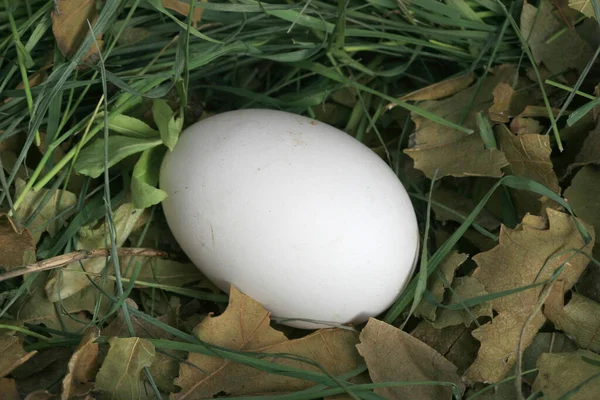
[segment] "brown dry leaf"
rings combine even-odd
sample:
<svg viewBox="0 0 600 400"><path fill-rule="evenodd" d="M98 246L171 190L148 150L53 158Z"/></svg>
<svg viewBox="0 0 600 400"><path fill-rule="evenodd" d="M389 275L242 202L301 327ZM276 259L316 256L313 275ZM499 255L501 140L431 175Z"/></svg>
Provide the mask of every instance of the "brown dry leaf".
<svg viewBox="0 0 600 400"><path fill-rule="evenodd" d="M413 158L416 168L422 171L428 178L433 179L437 169L437 177L450 176L460 177L473 176L484 176L499 177L503 175L501 169L507 165L507 161L503 153L496 149L485 149L484 145L480 137L476 134L472 134L461 140L444 145L424 147L418 147L405 150L406 154Z"/></svg>
<svg viewBox="0 0 600 400"><path fill-rule="evenodd" d="M464 74L453 78L438 82L410 93L401 97L399 100L404 101L417 101L436 100L451 96L465 89L470 86L474 79L474 73L470 73L468 74ZM386 107L390 109L396 106L396 103L392 103Z"/></svg>
<svg viewBox="0 0 600 400"><path fill-rule="evenodd" d="M360 343L356 346L359 352L364 358L368 368L370 377L374 383L387 382L437 381L454 383L462 393L465 387L457 373L457 368L440 354L411 335L381 321L371 318L360 334ZM374 389L375 393L387 399L452 399L452 390L449 386L428 385L410 386L405 386Z"/></svg>
<svg viewBox="0 0 600 400"><path fill-rule="evenodd" d="M591 378L596 377L567 398L571 400L592 400L600 398L600 366L586 362L584 358L591 360L596 363L600 363L600 356L592 352L585 350L578 350L578 351L567 353L543 353L538 360L537 365L539 372L538 377L534 383L533 390L542 392L545 399L553 399L566 398L565 395L575 388Z"/></svg>
<svg viewBox="0 0 600 400"><path fill-rule="evenodd" d="M583 143L580 151L577 155L573 164L569 166L569 172L573 170L574 168L590 164L600 164L600 153L596 150L600 148L600 120L596 125L594 129L590 131Z"/></svg>
<svg viewBox="0 0 600 400"><path fill-rule="evenodd" d="M46 390L41 389L30 393L26 396L24 400L49 400L55 398L53 394Z"/></svg>
<svg viewBox="0 0 600 400"><path fill-rule="evenodd" d="M523 35L527 40L534 58L538 64L542 63L554 74L559 74L569 69L576 69L580 74L593 55L591 47L582 39L574 29L567 29L549 43L546 42L555 34L564 28L564 22L554 12L555 8L551 0L541 0L538 9L530 4L523 4L520 27Z"/></svg>
<svg viewBox="0 0 600 400"><path fill-rule="evenodd" d="M98 17L96 6L96 0L55 0L56 7L52 14L52 30L59 48L62 54L69 59L74 55L90 32L88 24L88 19L93 28ZM92 43L87 53L82 58L82 62L97 53L96 45ZM102 34L98 34L97 37L98 46L102 49Z"/></svg>
<svg viewBox="0 0 600 400"><path fill-rule="evenodd" d="M565 190L564 195L576 215L592 225L596 230L600 229L600 170L593 166L583 166L577 173L571 182L571 186ZM597 242L600 239L596 238Z"/></svg>
<svg viewBox="0 0 600 400"><path fill-rule="evenodd" d="M217 317L208 316L194 330L195 335L204 342L233 350L266 353L291 354L311 359L318 363L335 377L358 367L363 362L355 348L358 338L355 332L343 329L324 329L297 340L288 340L283 333L271 328L269 314L260 304L232 287L230 293L229 306L223 314ZM181 392L173 395L173 399L184 398L210 398L219 392L225 392L231 396L239 396L255 394L283 393L308 388L314 383L295 378L266 373L256 369L219 358L196 353L190 353L186 363L181 363L179 376L174 383L182 388ZM271 358L262 358L276 364L302 368L308 371L322 372L318 368L296 360L279 356Z"/></svg>
<svg viewBox="0 0 600 400"><path fill-rule="evenodd" d="M35 242L38 242L43 232L48 232L52 237L66 224L67 216L61 214L77 204L77 196L73 193L63 190L56 190L52 192L48 189L43 188L38 191L30 190L24 197L20 207L16 210L15 215L22 224L27 222L27 227L32 233ZM21 194L26 184L23 180L17 178L16 185L16 197ZM45 198L51 193L49 200ZM44 203L42 207L38 209L42 203ZM35 214L34 218L30 218Z"/></svg>
<svg viewBox="0 0 600 400"><path fill-rule="evenodd" d="M548 280L561 265L566 264L559 278L565 282L565 290L570 289L580 276L590 260L583 253L574 254L585 245L574 221L570 215L547 208L548 221L541 217L527 215L518 228L512 229L502 226L498 245L490 251L476 255L473 259L480 266L473 274L484 286L488 293L497 293ZM523 346L526 348L545 321L545 316L539 311L524 329L525 320L537 309L542 286L538 286L533 288L495 299L491 301L493 309L499 314L490 322L473 331L473 336L482 342L478 357L466 373L466 378L471 381L494 382L501 380L514 364L520 335L523 328ZM581 250L589 255L593 245L593 240ZM583 224L594 238L593 227Z"/></svg>
<svg viewBox="0 0 600 400"><path fill-rule="evenodd" d="M100 336L100 331L95 325L87 329L79 345L72 356L68 364L68 372L62 382L62 391L61 400L68 400L72 397L82 397L89 393L94 387L93 380L98 370L98 361L99 345L93 342Z"/></svg>
<svg viewBox="0 0 600 400"><path fill-rule="evenodd" d="M162 0L162 3L165 8L170 9L184 16L188 16L190 9L190 5L184 1L178 0ZM193 11L192 20L193 26L196 27L201 19L203 14L204 9L199 7L195 7Z"/></svg>
<svg viewBox="0 0 600 400"><path fill-rule="evenodd" d="M4 400L20 400L20 397L17 388L15 380L10 378L0 378L0 395L1 393Z"/></svg>
<svg viewBox="0 0 600 400"><path fill-rule="evenodd" d="M510 129L513 133L518 135L523 134L538 134L542 133L543 129L542 125L534 118L527 117L517 116L510 123Z"/></svg>
<svg viewBox="0 0 600 400"><path fill-rule="evenodd" d="M101 257L78 262L70 263L66 267L52 273L46 284L45 289L49 300L55 302L62 298L63 300L77 293L91 284L86 274L82 273L82 264L84 270L92 274L99 274L106 267L106 258ZM139 221L146 213L135 209L132 203L125 203L117 208L113 213L113 222L116 235L116 243L117 247L121 247L125 242L132 231L137 225ZM104 220L98 227L92 226L85 226L79 229L77 240L76 250L105 248L108 229Z"/></svg>
<svg viewBox="0 0 600 400"><path fill-rule="evenodd" d="M557 282L554 286L551 294L545 302L544 315L554 324L556 328L563 331L571 338L582 348L596 352L600 352L600 304L574 292L570 301L565 306L563 291L562 282Z"/></svg>
<svg viewBox="0 0 600 400"><path fill-rule="evenodd" d="M165 392L172 392L177 391L177 387L172 383L179 371L179 364L178 360L184 357L184 352L172 350L163 350L163 352L157 352L149 369L159 389ZM161 339L174 340L173 336L154 324L144 321L133 316L129 316L136 336L142 338ZM130 335L122 310L117 316L102 332L103 336L117 337ZM156 318L161 322L168 324L170 326L176 327L177 323L177 316L173 313L168 313ZM137 310L138 308L137 304L131 299L124 300L128 306ZM175 309L178 304L177 298L172 298L171 302Z"/></svg>
<svg viewBox="0 0 600 400"><path fill-rule="evenodd" d="M468 259L468 254L461 254L452 250L440 264L436 272L429 277L427 285L427 288L440 304L443 300L446 287L452 283L456 269ZM437 306L424 299L422 299L415 311L415 316L421 316L431 321L435 321L437 317Z"/></svg>
<svg viewBox="0 0 600 400"><path fill-rule="evenodd" d="M413 136L414 145L404 151L408 155L415 161L415 167L423 171L427 177L432 178L436 169L439 169L438 177L449 176L489 176L498 177L502 175L501 168L506 165L506 161L502 153L496 149L486 149L481 138L477 132L470 135L439 124L426 118L413 113L411 116L416 126ZM516 75L516 70L513 66L503 65L495 68L492 75L486 78L477 91L478 85L474 85L448 98L438 101L428 101L421 103L420 107L449 121L460 123L466 128L477 129L476 113L485 112L493 103L493 89L500 83L512 81Z"/></svg>
<svg viewBox="0 0 600 400"><path fill-rule="evenodd" d="M14 335L14 331L4 333L0 337L0 361L0 378L3 378L20 365L24 363L36 354L38 351L26 352L23 347L22 339Z"/></svg>
<svg viewBox="0 0 600 400"><path fill-rule="evenodd" d="M531 179L545 186L556 193L559 193L560 189L557 177L553 169L553 165L550 156L552 150L550 144L550 140L548 135L527 134L519 135L514 135L504 124L496 126L495 134L498 145L506 157L509 164L507 170L510 174L525 178Z"/></svg>
<svg viewBox="0 0 600 400"><path fill-rule="evenodd" d="M510 121L510 119L514 117L524 110L527 104L530 100L524 92L514 90L508 83L500 83L493 90L494 101L488 112L491 120L495 122L506 123Z"/></svg>
<svg viewBox="0 0 600 400"><path fill-rule="evenodd" d="M187 262L179 262L174 260L166 259L143 257L122 257L120 260L122 270L131 263L132 267L137 262L143 263L140 272L136 280L142 282L157 283L159 284L180 287L187 284L200 281L207 281L207 279L194 264ZM129 268L123 275L125 278L129 278L133 272L133 268ZM144 287L140 284L136 284L136 287Z"/></svg>
<svg viewBox="0 0 600 400"><path fill-rule="evenodd" d="M22 302L18 302L10 309L19 320L31 324L38 324L42 323L52 329L63 330L63 325L67 332L78 332L85 329L85 325L64 314L66 312L76 314L85 311L93 313L100 293L96 287L90 286L67 299L63 299L60 305L62 306L60 315L58 314L54 303L47 298L44 286L48 273L42 272L31 285L29 295L24 298ZM102 316L103 312L107 311L112 303L104 296L102 296L99 316ZM105 292L114 294L114 282L107 280L102 287ZM79 314L77 318L87 323L87 318Z"/></svg>
<svg viewBox="0 0 600 400"><path fill-rule="evenodd" d="M432 194L432 200L458 213L462 214L463 218L437 205L432 203L432 208L435 213L436 219L442 221L454 221L462 223L465 219L477 205L477 201L456 191L449 188L439 187L434 190ZM500 221L486 209L483 209L476 218L475 222L487 229L494 232L500 225Z"/></svg>
<svg viewBox="0 0 600 400"><path fill-rule="evenodd" d="M113 337L109 339L110 348L106 357L96 377L96 385L98 389L108 394L111 400L119 400L142 399L144 394L143 386L142 369L150 366L155 356L155 349L153 344L147 340L136 337L126 338L121 338Z"/></svg>
<svg viewBox="0 0 600 400"><path fill-rule="evenodd" d="M442 329L449 326L464 324L467 328L473 324L473 319L484 316L488 317L492 317L492 306L490 302L485 302L469 309L468 313L466 309L456 310L444 308L439 309L437 319L431 324L438 329ZM448 305L453 305L460 304L460 302L471 298L488 294L483 285L475 278L471 276L459 277L455 279L452 285L453 290Z"/></svg>
<svg viewBox="0 0 600 400"><path fill-rule="evenodd" d="M23 229L20 233L11 219L5 213L0 213L0 267L7 271L35 262L36 258L35 249L35 244L31 234L28 229Z"/></svg>

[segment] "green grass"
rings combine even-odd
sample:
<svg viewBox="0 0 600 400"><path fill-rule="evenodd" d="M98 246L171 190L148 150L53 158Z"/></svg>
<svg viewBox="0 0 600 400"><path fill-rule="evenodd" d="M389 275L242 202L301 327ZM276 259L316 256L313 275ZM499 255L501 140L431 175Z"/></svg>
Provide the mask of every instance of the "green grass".
<svg viewBox="0 0 600 400"><path fill-rule="evenodd" d="M534 60L512 14L514 10L492 0L441 2L432 0L408 1L379 0L262 2L245 0L238 3L198 2L194 6L203 8L202 29L195 29L187 18L164 8L159 0L105 1L92 31L103 32L104 47L98 64L81 67L80 61L89 48L98 45L90 33L71 59L67 59L57 50L51 27L52 0L2 1L0 9L0 142L17 135L23 141L13 165L0 165L0 207L12 214L21 207L27 192L48 188L52 192L72 186L81 152L96 138L104 138L102 153L94 166L100 173L97 178L84 177L78 186L78 203L63 213L70 216L68 225L53 238L41 242L36 253L40 260L73 250L78 229L106 217L108 223L107 244L113 251L113 259L118 263L116 239L110 212L126 200L133 167L108 150L110 139L128 129L122 115L142 119L152 107L152 99L165 98L189 125L203 112L215 113L247 107L274 108L326 119L373 148L381 148L385 159L402 175L400 162L410 126L408 111L470 135L473 131L444 119L412 103L396 100L402 95L454 75L474 71L480 75L479 85L492 65ZM130 318L139 318L173 335L178 340L151 340L157 349L172 349L212 355L280 375L297 377L314 382L315 387L287 395L268 396L273 399L311 399L346 393L357 399L381 398L372 391L375 387L408 385L395 382L354 386L349 379L365 371L365 367L341 377L273 364L262 355L216 348L125 303L135 286L138 266L130 278L122 278L118 264L113 277L104 270L102 277L116 282L116 295L111 295L93 281L99 292L96 311L103 296L111 302L109 315L92 315L92 321L98 325L121 310L131 335L135 334ZM424 246L420 272L384 317L388 323L397 323L411 305L423 298L425 280L471 227L494 241L498 236L477 224L475 219L498 188L522 189L548 197L572 212L566 201L536 182L509 175L497 181L468 216L450 209L463 220L451 236L430 255ZM76 346L80 337L67 334L47 338L48 329L27 326L18 330L28 337L27 348L39 350L57 346ZM221 304L226 298L191 288L182 288L139 281L159 291ZM405 182L428 228L431 201L415 183ZM0 318L6 317L10 306L26 295L34 274L11 286L12 295L0 311ZM47 78L40 86L17 88L17 84L51 62ZM12 189L22 165L32 169L23 192L17 197ZM492 299L492 294L469 300L455 307L469 307ZM347 105L335 100L345 90L356 94L356 99ZM344 118L319 113L324 104L333 105ZM561 149L561 140L553 114L549 113L557 147ZM595 97L579 114L570 114L569 123L597 104ZM147 37L134 42L127 35L136 29ZM576 87L553 85L590 99ZM53 157L66 142L69 146L60 161ZM383 112L389 103L396 104L402 112ZM451 385L444 382L410 382L414 385ZM144 371L156 394L158 390L148 369ZM539 84L547 109L551 108L543 85ZM48 150L42 154L36 149L42 140ZM589 233L579 224L581 235L589 241ZM470 397L483 395L492 385Z"/></svg>

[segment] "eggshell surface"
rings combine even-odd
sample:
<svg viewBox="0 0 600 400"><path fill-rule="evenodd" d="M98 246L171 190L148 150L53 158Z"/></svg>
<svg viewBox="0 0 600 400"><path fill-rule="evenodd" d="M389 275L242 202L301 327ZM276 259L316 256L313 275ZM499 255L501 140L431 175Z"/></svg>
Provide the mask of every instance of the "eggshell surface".
<svg viewBox="0 0 600 400"><path fill-rule="evenodd" d="M414 210L404 187L386 163L359 141L332 126L298 115L274 110L249 109L222 113L197 122L183 132L174 150L166 155L161 168L160 186L169 196L162 202L166 219L178 243L194 264L221 289L228 292L231 284L260 303L275 317L295 319L282 323L299 328L317 328L332 324L360 323L386 310L400 294L413 272L419 247L419 234Z"/></svg>

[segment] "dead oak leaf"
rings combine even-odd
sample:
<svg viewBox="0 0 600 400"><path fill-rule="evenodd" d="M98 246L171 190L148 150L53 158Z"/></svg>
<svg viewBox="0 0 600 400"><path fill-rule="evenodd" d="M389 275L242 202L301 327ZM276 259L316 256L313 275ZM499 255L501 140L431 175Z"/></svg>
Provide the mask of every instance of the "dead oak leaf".
<svg viewBox="0 0 600 400"><path fill-rule="evenodd" d="M592 225L596 230L600 230L600 172L597 168L588 165L579 170L571 182L571 186L566 189L564 195L571 206L576 215ZM597 236L596 241L600 240Z"/></svg>
<svg viewBox="0 0 600 400"><path fill-rule="evenodd" d="M576 69L580 74L594 53L588 43L584 41L574 29L567 29L548 43L548 39L564 28L564 22L554 12L555 8L551 0L541 0L538 8L528 3L523 5L521 14L520 27L524 38L526 38L534 58L538 64L542 63L554 74L560 74L569 69Z"/></svg>
<svg viewBox="0 0 600 400"><path fill-rule="evenodd" d="M194 330L195 335L204 342L233 350L278 354L271 358L262 358L276 364L290 366L316 372L322 370L296 359L282 357L281 353L294 355L310 359L318 363L334 376L348 372L360 365L362 361L355 348L358 338L354 332L342 329L324 329L297 340L288 340L283 333L271 328L269 314L259 303L231 287L229 306L223 314L217 317L208 316ZM181 363L179 376L174 383L182 388L181 392L171 396L175 399L192 398L210 398L221 391L233 396L256 394L281 393L304 389L315 384L301 379L266 373L254 368L239 364L217 357L190 352L186 363Z"/></svg>
<svg viewBox="0 0 600 400"><path fill-rule="evenodd" d="M96 377L96 387L109 395L111 400L120 400L139 399L143 398L144 392L142 373L142 369L151 365L155 355L155 350L154 346L150 341L136 337L128 338L121 338L113 337L109 339L110 348L106 357Z"/></svg>
<svg viewBox="0 0 600 400"><path fill-rule="evenodd" d="M360 343L356 346L359 352L364 358L368 368L370 377L374 383L388 382L435 381L451 383L462 393L465 387L457 373L457 368L439 353L411 335L381 321L370 318L366 326L360 333ZM453 391L450 386L428 385L407 386L380 388L375 389L375 393L387 399L451 399Z"/></svg>
<svg viewBox="0 0 600 400"><path fill-rule="evenodd" d="M2 395L4 400L20 400L20 397L17 388L15 380L11 378L0 378L0 392Z"/></svg>
<svg viewBox="0 0 600 400"><path fill-rule="evenodd" d="M464 74L439 82L433 84L415 91L403 96L398 100L402 101L413 101L436 100L451 96L465 89L470 86L474 79L474 73L470 73L468 74ZM386 108L390 109L397 105L392 103Z"/></svg>
<svg viewBox="0 0 600 400"><path fill-rule="evenodd" d="M449 326L463 324L467 327L471 326L476 318L484 316L489 317L493 316L491 303L485 302L470 308L465 307L458 310L447 308L440 308L438 312L437 319L431 324L438 329L442 329ZM450 300L448 305L458 305L465 300L488 294L483 285L475 278L470 275L465 277L458 277L453 281Z"/></svg>
<svg viewBox="0 0 600 400"><path fill-rule="evenodd" d="M556 193L560 193L560 188L557 177L554 171L552 162L550 158L551 152L550 140L548 135L527 134L519 135L514 134L503 124L497 126L495 130L496 138L499 148L504 154L508 162L507 170L510 174L536 181Z"/></svg>
<svg viewBox="0 0 600 400"><path fill-rule="evenodd" d="M538 376L533 386L533 391L541 391L546 399L552 399L566 398L567 393L575 389L579 386L583 384L578 390L568 396L569 400L581 400L596 399L600 398L600 368L586 361L586 359L596 363L600 363L600 356L588 350L578 350L578 351L566 353L544 353L538 358L537 365L539 372Z"/></svg>
<svg viewBox="0 0 600 400"><path fill-rule="evenodd" d="M507 123L514 117L524 110L527 104L530 100L524 92L515 90L512 86L507 83L500 83L494 88L493 92L494 100L493 104L488 111L490 118L493 122Z"/></svg>
<svg viewBox="0 0 600 400"><path fill-rule="evenodd" d="M600 304L584 296L574 293L568 304L565 305L562 284L562 282L556 282L551 294L545 302L544 311L544 315L554 324L556 328L563 331L571 338L582 348L596 352L600 352Z"/></svg>
<svg viewBox="0 0 600 400"><path fill-rule="evenodd" d="M591 0L568 0L568 6L574 10L582 13L588 17L595 18L595 15L593 7L592 2Z"/></svg>
<svg viewBox="0 0 600 400"><path fill-rule="evenodd" d="M8 271L36 261L35 244L29 230L25 229L19 232L12 220L5 214L0 214L0 266L6 271Z"/></svg>
<svg viewBox="0 0 600 400"><path fill-rule="evenodd" d="M574 163L569 166L568 171L571 172L575 168L591 164L597 165L600 164L600 155L597 149L600 148L600 121L596 123L595 128L591 131L585 139L578 154L576 155Z"/></svg>
<svg viewBox="0 0 600 400"><path fill-rule="evenodd" d="M559 267L565 266L559 278L565 282L565 290L570 289L581 275L590 260L581 252L590 254L593 244L593 228L582 223L592 235L592 241L586 245L571 216L549 208L547 212L548 219L527 215L516 229L501 227L499 244L491 250L472 257L479 267L473 274L484 286L488 293L497 293L548 280ZM525 322L531 313L536 309L543 286L536 287L492 300L492 307L498 314L491 322L474 331L472 335L482 343L477 359L466 372L466 378L471 381L496 382L502 379L514 364L516 357L516 353L522 329L524 348L528 346L545 321L545 317L539 311L525 327Z"/></svg>
<svg viewBox="0 0 600 400"><path fill-rule="evenodd" d="M99 344L94 342L100 335L100 331L97 327L93 326L86 330L81 340L79 345L71 357L68 364L68 372L62 382L62 389L61 400L68 400L72 397L80 397L84 396L94 388L93 380L98 370L98 366Z"/></svg>
<svg viewBox="0 0 600 400"><path fill-rule="evenodd" d="M70 59L77 51L90 32L88 22L94 26L98 17L96 6L96 0L55 0L56 9L52 12L52 30L56 40L58 47L63 55ZM97 49L95 44L91 44L87 53L82 57L82 61L97 53ZM102 35L98 34L97 39L99 47L103 43L101 39Z"/></svg>
<svg viewBox="0 0 600 400"><path fill-rule="evenodd" d="M3 333L0 337L0 378L3 378L16 368L24 363L36 354L37 351L28 352L24 350L21 338L15 336L15 331Z"/></svg>
<svg viewBox="0 0 600 400"><path fill-rule="evenodd" d="M184 1L178 0L162 0L162 3L165 8L170 9L184 16L188 16L190 11L190 5ZM195 7L192 16L191 21L196 28L201 19L203 14L204 9L200 7Z"/></svg>

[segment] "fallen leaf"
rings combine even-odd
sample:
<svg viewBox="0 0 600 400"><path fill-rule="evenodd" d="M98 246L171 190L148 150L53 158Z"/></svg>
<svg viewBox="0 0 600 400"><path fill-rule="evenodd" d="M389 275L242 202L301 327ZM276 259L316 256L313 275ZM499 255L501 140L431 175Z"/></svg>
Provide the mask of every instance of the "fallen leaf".
<svg viewBox="0 0 600 400"><path fill-rule="evenodd" d="M600 146L600 122L597 122L595 127L588 135L581 146L581 150L577 155L575 159L574 163L569 166L569 172L573 170L574 168L591 164L600 164L600 156L597 150Z"/></svg>
<svg viewBox="0 0 600 400"><path fill-rule="evenodd" d="M31 190L23 197L23 201L15 213L16 218L32 232L34 243L38 242L43 232L48 232L52 238L66 223L68 217L63 214L77 203L77 198L75 194L65 190L57 190L53 191L43 188L38 191ZM16 184L16 196L20 196L23 192L26 183L22 179L17 179Z"/></svg>
<svg viewBox="0 0 600 400"><path fill-rule="evenodd" d="M523 111L530 100L525 92L515 90L507 83L500 83L494 88L493 93L494 100L493 104L488 110L490 118L493 122L507 123L514 117Z"/></svg>
<svg viewBox="0 0 600 400"><path fill-rule="evenodd" d="M184 1L178 0L162 0L162 3L165 8L175 11L180 14L187 17L190 11L190 5ZM200 7L195 7L193 11L192 18L193 26L197 27L198 24L202 17L204 9Z"/></svg>
<svg viewBox="0 0 600 400"><path fill-rule="evenodd" d="M34 393L41 388L49 388L53 393L58 391L60 387L60 380L64 377L67 372L67 364L72 352L71 349L64 347L53 348L41 350L29 360L14 370L11 374L17 381L18 390L22 393Z"/></svg>
<svg viewBox="0 0 600 400"><path fill-rule="evenodd" d="M565 306L564 299L562 282L556 282L550 295L545 303L544 311L544 315L554 324L556 328L564 332L578 344L580 348L590 350L596 352L600 352L600 304L576 293L572 293L572 297Z"/></svg>
<svg viewBox="0 0 600 400"><path fill-rule="evenodd" d="M576 173L570 185L565 191L564 195L576 215L588 223L593 225L596 230L600 230L600 170L592 166L585 166ZM600 238L596 238L597 242Z"/></svg>
<svg viewBox="0 0 600 400"><path fill-rule="evenodd" d="M442 221L453 221L462 223L476 206L478 202L469 196L466 196L456 190L442 186L434 190L432 194L432 200L462 215L462 218L451 212L437 205L432 203L432 209L435 213L436 219ZM500 225L500 221L487 210L483 209L476 218L475 222L487 229L494 232Z"/></svg>
<svg viewBox="0 0 600 400"><path fill-rule="evenodd" d="M93 342L100 336L100 331L95 325L86 330L81 340L79 345L71 357L68 364L68 372L62 382L62 391L61 400L68 400L72 397L81 397L87 395L94 387L93 381L98 370L98 361L99 345Z"/></svg>
<svg viewBox="0 0 600 400"><path fill-rule="evenodd" d="M465 89L470 86L474 79L474 73L468 73L470 74L465 74L439 82L433 84L415 91L403 96L398 100L402 101L413 101L436 100L451 96ZM397 104L393 103L387 106L388 110L392 108Z"/></svg>
<svg viewBox="0 0 600 400"><path fill-rule="evenodd" d="M126 338L111 337L109 340L110 348L106 357L96 377L96 385L98 389L110 395L110 399L118 400L141 399L144 394L143 387L142 368L150 366L155 356L155 349L153 344L147 340L136 337Z"/></svg>
<svg viewBox="0 0 600 400"><path fill-rule="evenodd" d="M144 257L121 257L121 262L122 270L128 265L133 265L138 262L142 264L140 271L137 277L137 281L179 287L193 282L206 281L207 279L194 264L187 262L180 262L175 260ZM130 278L134 268L129 268L128 271L124 271L123 277ZM144 284L138 284L137 287L144 287Z"/></svg>
<svg viewBox="0 0 600 400"><path fill-rule="evenodd" d="M152 35L152 31L148 29L140 27L128 27L123 30L121 35L118 40L118 44L121 46L131 46L144 40Z"/></svg>
<svg viewBox="0 0 600 400"><path fill-rule="evenodd" d="M517 116L510 121L510 129L513 133L518 135L525 134L538 134L542 133L543 129L542 125L534 118L527 117ZM562 138L562 131L561 136Z"/></svg>
<svg viewBox="0 0 600 400"><path fill-rule="evenodd" d="M568 0L568 6L574 10L582 13L588 17L595 18L595 14L593 8L592 1L590 0Z"/></svg>
<svg viewBox="0 0 600 400"><path fill-rule="evenodd" d="M20 400L20 397L17 388L15 380L10 378L0 378L0 392L2 395L4 400Z"/></svg>
<svg viewBox="0 0 600 400"><path fill-rule="evenodd" d="M541 391L546 399L552 399L566 398L565 395L579 386L583 384L577 391L568 397L571 400L588 400L600 398L600 367L591 364L585 361L586 358L600 364L600 356L592 352L585 350L578 350L578 351L567 353L542 354L538 360L537 365L539 372L538 376L533 386L533 391ZM590 380L588 384L583 383Z"/></svg>
<svg viewBox="0 0 600 400"><path fill-rule="evenodd" d="M427 289L440 304L443 301L446 288L452 283L456 269L468 259L468 255L452 251L446 257L440 264L435 273L434 273L428 278ZM414 311L415 316L421 316L430 321L435 321L437 317L437 305L430 303L424 297Z"/></svg>
<svg viewBox="0 0 600 400"><path fill-rule="evenodd" d="M55 398L53 394L46 390L41 389L30 393L26 396L24 400L49 400Z"/></svg>
<svg viewBox="0 0 600 400"><path fill-rule="evenodd" d="M407 154L414 160L415 168L421 170L428 178L432 179L436 173L438 178L446 176L464 177L469 176L479 176L502 177L502 168L508 164L504 154L495 148L486 149L480 137L476 134L472 134L460 140L445 145L411 148L404 151Z"/></svg>
<svg viewBox="0 0 600 400"><path fill-rule="evenodd" d="M448 326L463 324L467 327L471 326L474 322L474 318L478 318L484 316L492 318L492 306L490 302L484 302L473 307L457 310L445 308L440 308L436 320L431 324L438 329L442 329ZM470 275L465 277L456 277L453 283L450 300L448 305L456 305L465 300L488 294L483 285L475 278Z"/></svg>
<svg viewBox="0 0 600 400"><path fill-rule="evenodd" d="M559 332L539 332L534 338L531 344L523 353L522 366L521 370L524 371L535 370L537 361L543 353L556 353L569 352L577 350L578 346L563 333ZM534 371L529 374L525 375L526 380L532 385L534 380L538 374L538 371Z"/></svg>
<svg viewBox="0 0 600 400"><path fill-rule="evenodd" d="M0 378L3 378L20 365L24 363L36 354L37 351L26 352L23 347L22 339L16 336L14 331L4 333L0 337L0 354L2 355L0 358Z"/></svg>
<svg viewBox="0 0 600 400"><path fill-rule="evenodd" d="M98 274L106 267L106 258L101 257L78 262L71 263L61 270L53 272L47 282L45 288L48 298L51 302L55 302L62 298L63 300L75 294L91 284L90 280L86 274L82 273L82 269L92 274ZM117 247L122 246L135 226L143 215L143 212L135 209L132 203L125 203L117 208L113 213L112 217L116 236L116 243ZM108 227L105 221L98 227L88 226L84 226L79 230L77 238L76 250L105 248L107 244Z"/></svg>
<svg viewBox="0 0 600 400"><path fill-rule="evenodd" d="M503 151L509 164L506 169L513 175L533 180L545 186L549 189L556 193L560 193L560 187L550 158L551 152L550 140L548 135L527 134L519 135L515 135L504 125L498 125L495 130L499 148Z"/></svg>
<svg viewBox="0 0 600 400"><path fill-rule="evenodd" d="M332 375L337 376L357 368L363 362L355 348L358 338L353 331L342 329L328 329L320 330L299 339L288 340L283 333L271 328L269 314L259 303L239 292L236 288L231 287L229 306L223 314L217 317L208 316L195 328L194 333L200 340L210 344L238 351L246 351L279 354L271 358L261 358L277 364L304 369L308 371L322 372L320 369L292 358L281 357L282 353L295 355L313 360L318 363ZM210 398L223 391L232 396L239 396L255 394L281 393L308 388L315 383L295 378L272 374L216 357L190 352L186 363L181 363L179 376L174 383L182 388L181 392L173 395L173 399L184 398Z"/></svg>
<svg viewBox="0 0 600 400"><path fill-rule="evenodd" d="M593 54L591 47L582 39L574 29L567 29L563 31L548 44L548 40L559 31L564 28L564 22L554 12L554 7L551 0L541 0L538 9L531 4L525 3L522 8L520 25L522 36L526 38L534 58L538 64L542 63L554 74L560 74L571 68L581 73Z"/></svg>
<svg viewBox="0 0 600 400"><path fill-rule="evenodd" d="M98 17L95 0L55 0L55 9L52 13L52 30L56 40L58 47L63 55L70 59L77 51L90 32L88 21L94 27ZM82 58L83 61L97 53L96 45L92 43L89 48L88 52ZM101 50L102 48L102 34L98 34L96 39Z"/></svg>
<svg viewBox="0 0 600 400"><path fill-rule="evenodd" d="M460 392L464 392L465 387L456 371L456 367L440 354L411 335L381 321L371 318L360 334L360 343L356 346L359 352L364 358L368 368L370 377L374 383L389 382L435 381L453 383ZM380 388L375 389L376 394L386 399L451 399L453 391L450 386L428 385L409 385L396 387Z"/></svg>
<svg viewBox="0 0 600 400"><path fill-rule="evenodd" d="M499 243L495 248L487 252L472 257L479 267L473 274L484 286L488 293L497 293L548 280L561 265L566 265L559 278L565 282L565 290L570 289L582 273L589 261L584 254L574 252L583 247L583 253L590 253L594 242L585 245L572 216L547 208L548 221L542 217L527 215L516 229L501 227ZM466 378L471 381L488 382L497 382L502 379L514 364L520 335L523 329L523 349L528 346L546 319L540 311L532 318L528 325L524 326L529 315L537 309L542 286L536 287L492 300L492 307L499 314L492 321L473 331L473 335L481 342L478 358L466 372ZM593 238L593 227L583 224L589 231Z"/></svg>
<svg viewBox="0 0 600 400"><path fill-rule="evenodd" d="M35 244L31 234L27 228L19 232L11 219L5 214L0 213L0 267L7 271L35 262L36 258L35 249Z"/></svg>

